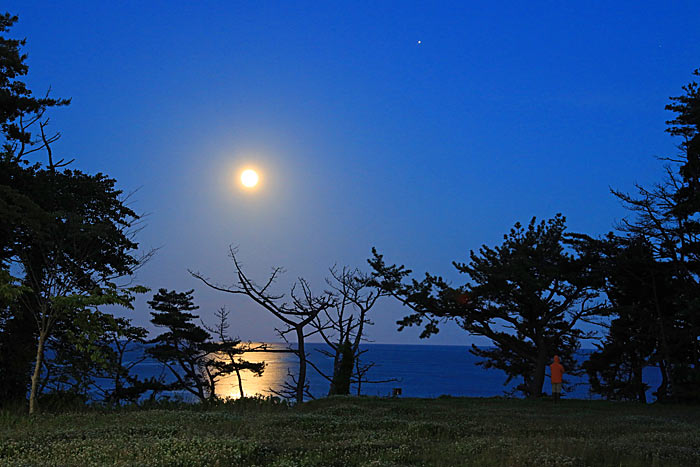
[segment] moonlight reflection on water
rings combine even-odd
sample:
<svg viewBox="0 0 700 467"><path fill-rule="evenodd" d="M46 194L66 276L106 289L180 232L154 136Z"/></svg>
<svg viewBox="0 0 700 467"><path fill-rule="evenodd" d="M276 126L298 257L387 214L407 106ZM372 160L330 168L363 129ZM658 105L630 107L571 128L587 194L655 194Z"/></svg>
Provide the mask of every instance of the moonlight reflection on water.
<svg viewBox="0 0 700 467"><path fill-rule="evenodd" d="M266 362L265 370L260 378L248 371L241 372L241 377L244 395L250 397L257 395L266 396L274 394L269 389L280 390L288 376L288 370L294 371L297 364L296 356L290 352L249 352L242 355L243 359L250 362ZM240 393L237 374L233 373L218 381L216 390L218 395L224 398L240 398ZM284 344L268 344L268 349L277 351L287 349ZM253 342L254 346L259 344Z"/></svg>
<svg viewBox="0 0 700 467"><path fill-rule="evenodd" d="M484 397L503 396L505 391L512 390L520 381L512 381L504 386L505 374L499 370L483 368L477 365L479 358L470 353L468 346L366 344L363 362L374 362L375 366L368 373L369 379L382 382L376 384L366 383L362 384L362 394L369 396L390 396L394 388L402 388L403 397L422 397L433 398L445 394L462 397ZM251 372L241 372L245 397L274 395L269 389L280 390L285 381L289 381L288 372L296 374L298 370L298 361L295 354L290 352L269 352L251 352L241 355L245 360L253 362L265 362L266 366L262 377L255 377ZM324 343L306 343L308 358L327 375L332 371L332 359L322 355L319 350L328 348ZM572 389L565 397L586 399L599 397L590 394L586 374L579 376L569 375L565 377ZM306 367L310 393L316 398L327 396L330 383L310 366ZM217 381L216 392L221 397L241 398L236 373ZM134 370L141 378L158 377L165 372L161 364L151 359L137 365ZM653 400L650 393L661 383L658 368L645 368L643 376L645 383L649 384L649 400ZM270 350L286 350L286 344L267 344ZM585 361L590 349L578 353L579 362ZM184 399L194 402L193 396L182 393ZM352 393L356 394L357 387L353 384ZM549 392L548 381L544 389Z"/></svg>

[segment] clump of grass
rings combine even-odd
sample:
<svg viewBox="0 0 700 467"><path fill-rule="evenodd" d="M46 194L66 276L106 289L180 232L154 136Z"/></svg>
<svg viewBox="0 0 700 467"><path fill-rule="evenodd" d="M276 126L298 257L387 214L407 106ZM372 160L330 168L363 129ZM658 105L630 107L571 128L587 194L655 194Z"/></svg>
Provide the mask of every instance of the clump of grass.
<svg viewBox="0 0 700 467"><path fill-rule="evenodd" d="M116 410L93 409L29 417L8 411L0 412L0 465L164 465L385 466L405 465L468 466L597 466L700 465L700 407L678 405L652 406L594 401L532 401L501 399L440 398L436 400L335 397L291 407L276 400L257 399L219 402L195 406L176 403L161 403L148 408L127 407Z"/></svg>

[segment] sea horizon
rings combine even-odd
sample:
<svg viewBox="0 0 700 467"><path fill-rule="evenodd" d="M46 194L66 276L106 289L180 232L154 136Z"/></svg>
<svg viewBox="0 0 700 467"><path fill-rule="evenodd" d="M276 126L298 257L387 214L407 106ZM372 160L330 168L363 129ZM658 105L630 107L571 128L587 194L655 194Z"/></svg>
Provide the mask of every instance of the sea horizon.
<svg viewBox="0 0 700 467"><path fill-rule="evenodd" d="M391 396L395 388L400 388L402 397L433 398L441 396L468 397L523 397L512 390L523 380L515 379L507 383L507 375L500 370L483 368L477 364L481 359L469 352L470 345L366 343L362 347L366 352L362 355L361 363L375 363L368 373L369 382L362 383L360 394L368 396ZM278 394L290 374L297 375L298 360L285 343L267 342L268 350L247 352L242 356L247 361L267 363L262 377L254 376L248 372L241 372L244 396L272 396ZM332 360L318 352L329 348L326 344L306 342L305 347L309 360L314 364L307 367L307 380L312 398L319 398L328 395L329 381L317 369L328 375L332 367ZM601 399L599 395L591 393L587 374L577 375L565 374L565 397L580 399ZM217 394L221 397L239 398L240 394L237 376L233 374L220 379L216 386ZM162 374L167 378L169 373L163 371L159 362L148 359L134 366L134 372L141 377L157 377ZM658 369L651 367L644 370L644 381L650 385L648 400L652 400L651 394L659 384ZM580 364L593 349L579 349L578 360ZM550 394L550 383L547 376L542 392ZM351 394L357 395L357 384L351 386ZM189 398L185 395L170 394L175 397Z"/></svg>

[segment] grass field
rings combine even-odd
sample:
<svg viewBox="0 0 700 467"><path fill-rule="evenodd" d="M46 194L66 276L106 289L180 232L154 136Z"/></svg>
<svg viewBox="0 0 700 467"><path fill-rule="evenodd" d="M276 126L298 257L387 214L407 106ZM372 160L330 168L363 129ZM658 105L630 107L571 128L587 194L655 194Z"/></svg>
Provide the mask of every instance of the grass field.
<svg viewBox="0 0 700 467"><path fill-rule="evenodd" d="M199 406L152 409L126 409L116 412L94 410L31 417L0 411L0 465L163 465L360 466L423 465L524 466L683 466L700 465L700 406L654 406L596 401L562 401L556 405L549 400L533 401L498 399L439 398L435 400L355 398L340 397L314 401L295 408L252 400L223 404L205 409Z"/></svg>

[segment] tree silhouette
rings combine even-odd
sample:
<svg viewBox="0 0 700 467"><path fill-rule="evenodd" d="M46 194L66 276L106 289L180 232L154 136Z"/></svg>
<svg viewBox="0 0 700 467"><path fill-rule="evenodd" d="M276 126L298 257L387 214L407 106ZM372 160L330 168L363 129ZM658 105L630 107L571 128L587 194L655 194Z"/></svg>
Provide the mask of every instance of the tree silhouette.
<svg viewBox="0 0 700 467"><path fill-rule="evenodd" d="M261 352L267 349L267 344L254 345L250 342L243 343L240 339L231 337L228 333L228 329L230 326L228 322L229 312L223 307L216 312L217 323L214 327L204 326L208 331L215 336L220 347L218 358L225 359L229 363L236 375L239 389L239 394L242 399L246 396L243 387L241 372L246 371L252 372L254 376L261 377L266 366L265 362L248 362L241 357L248 352Z"/></svg>
<svg viewBox="0 0 700 467"><path fill-rule="evenodd" d="M334 297L327 293L317 296L312 293L310 286L303 278L299 278L297 282L292 288L289 301L285 300L285 294L271 292L271 287L283 271L281 267L276 267L262 286L255 284L245 273L236 255L236 250L230 247L229 255L233 261L236 273L234 285L228 287L216 284L200 273L189 271L192 275L213 289L232 294L244 295L248 297L264 309L271 313L283 323L284 328L276 330L299 359L299 367L297 376L290 374L291 382L286 384L282 395L286 397L291 396L296 400L297 404L301 404L307 391L307 354L305 349L306 327L315 320L318 315L334 305ZM296 337L296 348L289 341L287 335L291 333Z"/></svg>
<svg viewBox="0 0 700 467"><path fill-rule="evenodd" d="M8 297L7 290L15 288L14 299L2 301L0 325L0 375L7 377L9 389L2 388L12 397L26 397L28 363L34 360L29 409L32 414L37 411L37 394L46 345L56 322L75 312L90 313L101 305L117 304L129 307L135 293L144 291L139 287L120 287L116 281L121 277L128 276L153 253L138 258L134 236L139 217L127 205L122 192L115 188L115 181L103 174L92 175L64 168L73 160L57 157L51 146L61 135L48 133L47 109L68 104L69 100L35 97L20 78L27 74L26 57L21 51L24 41L0 37L0 124L2 140L0 155L0 252L0 289L4 298ZM0 14L0 32L6 32L17 18ZM46 163L30 163L28 156L46 154ZM15 270L21 277L11 277Z"/></svg>
<svg viewBox="0 0 700 467"><path fill-rule="evenodd" d="M349 394L352 384L356 385L357 396L361 394L363 384L395 381L395 379L371 380L365 376L376 363L362 361L361 357L366 351L361 348L361 343L367 341L365 334L366 327L373 324L369 317L370 312L380 298L388 295L385 291L372 286L372 277L363 273L357 269L346 267L339 269L335 266L330 269L330 277L325 280L330 290L326 292L334 297L334 304L318 315L311 325L322 338L330 350L324 349L316 349L324 357L333 359L332 373L324 371L310 359L310 363L319 374L329 381L329 395L340 394Z"/></svg>
<svg viewBox="0 0 700 467"><path fill-rule="evenodd" d="M612 318L607 327L608 333L583 365L588 375L592 391L614 400L635 400L645 403L647 386L643 381L642 372L646 366L658 364L662 368L665 360L662 349L672 328L667 312L675 294L666 270L670 264L655 261L651 247L645 239L637 237L616 237L612 233L602 240L586 239L591 252L600 258L598 270L601 276L601 288L607 296L608 304L602 313ZM665 394L669 382L664 376L657 394Z"/></svg>
<svg viewBox="0 0 700 467"><path fill-rule="evenodd" d="M546 366L554 354L560 356L569 374L575 371L576 364L573 355L580 339L591 336L576 327L582 321L596 316L601 306L594 301L597 295L588 277L588 258L567 251L567 247L577 249L576 243L566 240L564 216L558 215L552 219L538 223L533 218L526 228L517 223L504 238L503 245L493 248L483 245L478 254L472 251L468 263L453 263L459 272L469 275L470 282L459 287L452 287L440 277L429 274L422 280L407 280L411 272L403 266L387 266L382 256L373 249L373 258L368 261L374 270L376 284L389 292L413 311L397 323L400 331L407 326L424 325L421 338L437 333L441 322L454 321L470 334L489 338L494 348L479 348L472 345L471 353L484 358L479 364L487 368L498 368L508 375L506 383L517 377L524 378L518 389L531 398L541 396Z"/></svg>
<svg viewBox="0 0 700 467"><path fill-rule="evenodd" d="M641 239L648 245L654 260L661 264L655 265L657 282L671 285L674 292L673 300L656 304L657 309L648 318L658 325L655 332L659 339L657 351L658 361L664 383L657 393L658 399L700 400L700 317L696 311L700 300L700 86L694 81L683 87L684 94L672 98L666 109L676 114L674 119L667 122L667 132L681 139L676 156L661 158L667 162L664 180L648 188L637 184L637 194L631 194L616 190L612 191L635 216L623 220L617 228L632 238ZM666 316L661 322L655 316ZM692 73L700 77L700 69ZM647 282L647 287L653 287L652 283Z"/></svg>
<svg viewBox="0 0 700 467"><path fill-rule="evenodd" d="M228 326L225 315L220 315L218 330L220 340L214 341L208 331L193 322L198 316L190 313L200 308L193 303L193 291L179 292L160 289L148 303L153 310L151 323L167 330L151 341L154 345L148 349L148 353L166 366L176 381L166 388L176 390L183 390L197 397L202 401L216 398L216 384L222 377L243 369L252 370L261 375L265 364L249 363L235 357L241 353L240 340L229 338L225 333Z"/></svg>

